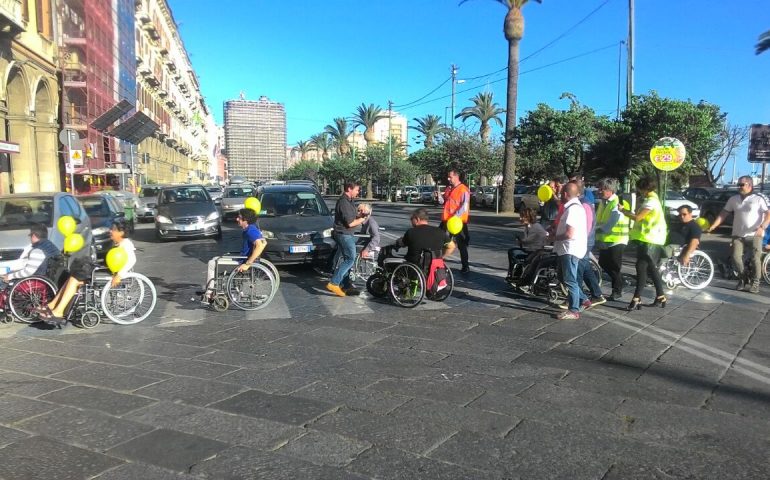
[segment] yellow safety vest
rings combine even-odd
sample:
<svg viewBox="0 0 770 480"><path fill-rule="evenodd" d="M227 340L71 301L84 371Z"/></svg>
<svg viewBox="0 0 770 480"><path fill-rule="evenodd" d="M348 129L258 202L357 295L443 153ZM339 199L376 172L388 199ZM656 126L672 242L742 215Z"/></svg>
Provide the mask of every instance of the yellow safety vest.
<svg viewBox="0 0 770 480"><path fill-rule="evenodd" d="M625 215L621 214L619 219L609 232L596 232L596 240L605 244L627 244L629 240L629 229L630 221ZM613 211L616 210L620 200L617 195L613 195L610 199L600 204L597 214L596 225L604 224L608 222ZM630 209L628 202L624 200L623 205L624 209Z"/></svg>
<svg viewBox="0 0 770 480"><path fill-rule="evenodd" d="M635 223L630 233L631 240L637 240L646 243L657 245L664 245L666 241L667 231L663 209L656 192L650 192L647 196L645 200L652 205L650 213L643 219Z"/></svg>

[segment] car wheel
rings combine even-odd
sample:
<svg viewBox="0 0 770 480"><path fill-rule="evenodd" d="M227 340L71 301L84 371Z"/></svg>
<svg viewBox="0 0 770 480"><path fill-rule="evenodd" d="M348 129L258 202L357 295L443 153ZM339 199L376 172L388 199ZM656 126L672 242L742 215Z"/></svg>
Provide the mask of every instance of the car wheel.
<svg viewBox="0 0 770 480"><path fill-rule="evenodd" d="M214 237L216 241L217 240L221 240L222 238L222 229L221 224L218 228L217 233Z"/></svg>
<svg viewBox="0 0 770 480"><path fill-rule="evenodd" d="M156 230L156 239L160 242L165 242L168 240L160 234L159 230Z"/></svg>
<svg viewBox="0 0 770 480"><path fill-rule="evenodd" d="M95 264L98 260L98 256L95 245L92 243L89 248L89 258L91 262Z"/></svg>
<svg viewBox="0 0 770 480"><path fill-rule="evenodd" d="M471 197L471 199L470 203L472 207L475 207L477 203L476 199L473 197Z"/></svg>

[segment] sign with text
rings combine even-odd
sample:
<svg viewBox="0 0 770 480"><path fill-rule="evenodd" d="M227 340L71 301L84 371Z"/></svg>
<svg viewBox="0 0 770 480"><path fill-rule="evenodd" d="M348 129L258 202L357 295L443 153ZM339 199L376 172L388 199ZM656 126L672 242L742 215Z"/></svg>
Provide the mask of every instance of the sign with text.
<svg viewBox="0 0 770 480"><path fill-rule="evenodd" d="M748 162L766 162L770 161L770 125L758 124L751 125L748 153Z"/></svg>
<svg viewBox="0 0 770 480"><path fill-rule="evenodd" d="M20 148L19 144L5 141L0 141L0 153L11 153L16 154L20 153Z"/></svg>
<svg viewBox="0 0 770 480"><path fill-rule="evenodd" d="M685 160L686 152L684 144L678 139L670 137L665 137L658 140L654 145L650 152L650 159L655 168L662 171L672 171L680 167Z"/></svg>
<svg viewBox="0 0 770 480"><path fill-rule="evenodd" d="M70 150L69 155L70 164L73 166L83 166L83 150L74 149Z"/></svg>

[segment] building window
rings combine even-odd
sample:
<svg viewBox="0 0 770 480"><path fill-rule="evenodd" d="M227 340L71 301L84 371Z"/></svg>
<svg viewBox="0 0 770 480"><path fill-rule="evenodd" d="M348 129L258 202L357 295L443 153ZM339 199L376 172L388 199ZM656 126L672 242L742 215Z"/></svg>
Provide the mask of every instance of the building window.
<svg viewBox="0 0 770 480"><path fill-rule="evenodd" d="M52 39L52 21L51 0L36 0L36 14L37 32L47 39Z"/></svg>
<svg viewBox="0 0 770 480"><path fill-rule="evenodd" d="M28 1L30 0L22 0L22 17L25 23L29 23L29 10Z"/></svg>

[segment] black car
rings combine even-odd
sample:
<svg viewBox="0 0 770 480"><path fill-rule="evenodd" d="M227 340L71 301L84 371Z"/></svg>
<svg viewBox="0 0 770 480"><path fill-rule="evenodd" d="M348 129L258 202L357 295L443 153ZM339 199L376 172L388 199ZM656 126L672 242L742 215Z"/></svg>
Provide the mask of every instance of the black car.
<svg viewBox="0 0 770 480"><path fill-rule="evenodd" d="M724 190L712 187L688 187L683 193L684 197L689 200L701 206L704 202L710 199Z"/></svg>
<svg viewBox="0 0 770 480"><path fill-rule="evenodd" d="M220 214L210 195L202 185L180 185L161 188L158 193L157 214L155 218L156 236L161 241L174 238L201 237L212 236L220 240L222 235Z"/></svg>
<svg viewBox="0 0 770 480"><path fill-rule="evenodd" d="M700 216L706 219L709 223L713 223L719 214L724 208L728 200L733 196L739 193L738 190L731 190L721 189L714 192L711 197L708 198L701 203L701 207ZM728 226L732 225L732 214L730 214L721 225Z"/></svg>
<svg viewBox="0 0 770 480"><path fill-rule="evenodd" d="M276 264L302 264L323 263L332 252L335 244L332 238L333 222L333 215L316 189L308 185L274 185L263 186L260 194L261 208L259 226L268 243L263 255L268 260Z"/></svg>
<svg viewBox="0 0 770 480"><path fill-rule="evenodd" d="M94 244L96 251L98 257L103 257L112 246L112 242L110 238L110 233L111 226L115 223L126 223L124 210L113 197L102 195L88 195L77 197L84 209L90 220ZM129 231L132 229L128 226Z"/></svg>

